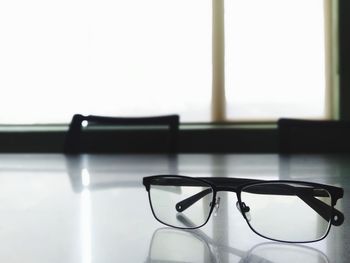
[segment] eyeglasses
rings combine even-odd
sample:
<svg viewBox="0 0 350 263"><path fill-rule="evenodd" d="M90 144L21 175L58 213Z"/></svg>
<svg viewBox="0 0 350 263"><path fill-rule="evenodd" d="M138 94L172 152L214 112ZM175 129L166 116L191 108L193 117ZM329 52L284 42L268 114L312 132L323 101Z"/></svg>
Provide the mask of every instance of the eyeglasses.
<svg viewBox="0 0 350 263"><path fill-rule="evenodd" d="M302 243L318 241L326 237L329 232L331 225L340 226L344 220L344 215L334 207L338 199L343 198L343 189L338 187L310 182L278 180L272 181L239 178L205 177L196 178L176 175L157 175L143 178L143 183L148 193L151 208L154 216L159 222L172 227L184 229L193 229L201 227L207 223L214 208L218 207L220 199L216 194L221 191L235 192L237 196L237 208L252 230L257 234L268 239L283 242Z"/></svg>

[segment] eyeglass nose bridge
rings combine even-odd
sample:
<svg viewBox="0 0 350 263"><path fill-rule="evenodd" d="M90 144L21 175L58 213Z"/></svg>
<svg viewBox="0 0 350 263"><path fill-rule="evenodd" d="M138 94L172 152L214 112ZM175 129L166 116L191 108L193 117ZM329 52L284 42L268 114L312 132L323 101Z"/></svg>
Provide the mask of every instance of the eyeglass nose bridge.
<svg viewBox="0 0 350 263"><path fill-rule="evenodd" d="M250 212L250 207L248 206L243 202L242 203L242 210L239 203L237 200L236 205L237 208L243 216L249 221L251 221L251 216L249 212Z"/></svg>
<svg viewBox="0 0 350 263"><path fill-rule="evenodd" d="M218 197L216 198L214 203L212 202L211 201L210 206L213 206L214 204L214 216L218 216L217 215L220 205L220 197Z"/></svg>

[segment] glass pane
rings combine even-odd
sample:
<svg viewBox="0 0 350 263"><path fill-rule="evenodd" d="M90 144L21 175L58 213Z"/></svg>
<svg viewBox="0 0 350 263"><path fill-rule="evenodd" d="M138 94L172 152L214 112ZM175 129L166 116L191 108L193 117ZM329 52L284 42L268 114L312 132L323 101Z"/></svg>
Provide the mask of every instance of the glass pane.
<svg viewBox="0 0 350 263"><path fill-rule="evenodd" d="M325 117L326 112L325 105L325 45L324 16L324 0L252 0L248 1L242 0L225 0L225 11L226 79L227 118L233 120L257 120L276 119L280 117L305 117L320 118Z"/></svg>
<svg viewBox="0 0 350 263"><path fill-rule="evenodd" d="M0 84L2 91L0 107L1 112L0 123L68 123L74 113L122 116L158 115L172 113L181 114L182 121L208 121L210 116L211 76L211 1L195 0L128 0L92 0L88 1L72 0L53 1L32 0L0 1Z"/></svg>
<svg viewBox="0 0 350 263"><path fill-rule="evenodd" d="M170 177L169 177L152 180L149 193L152 209L155 217L164 224L180 228L196 228L201 226L206 223L209 217L213 199L213 192L211 186L200 181L189 179L182 179ZM195 196L199 196L199 198L195 198L193 202L190 202L188 206L186 206L180 202L185 201Z"/></svg>
<svg viewBox="0 0 350 263"><path fill-rule="evenodd" d="M268 238L282 241L297 242L305 242L318 240L324 237L329 229L332 210L330 193L323 189L316 189L307 185L299 184L264 183L246 187L242 190L241 199L248 208L246 212L246 217L251 228L259 234Z"/></svg>

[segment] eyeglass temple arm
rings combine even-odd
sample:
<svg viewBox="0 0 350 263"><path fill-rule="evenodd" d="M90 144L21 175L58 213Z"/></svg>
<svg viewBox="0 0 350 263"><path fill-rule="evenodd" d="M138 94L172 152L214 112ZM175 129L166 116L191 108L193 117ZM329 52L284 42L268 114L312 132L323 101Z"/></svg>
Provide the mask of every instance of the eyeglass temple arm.
<svg viewBox="0 0 350 263"><path fill-rule="evenodd" d="M175 207L178 212L182 212L204 197L209 194L213 192L212 191L211 187L200 192L185 199L179 202L175 205Z"/></svg>
<svg viewBox="0 0 350 263"><path fill-rule="evenodd" d="M332 211L332 207L311 195L307 194L297 194L298 197L302 200L308 205L322 217L327 221L329 221L330 220L332 225L339 226L343 223L344 220L344 216L342 212L333 207L333 214Z"/></svg>
<svg viewBox="0 0 350 263"><path fill-rule="evenodd" d="M297 196L302 200L308 205L323 218L327 221L331 221L332 225L338 226L342 224L344 220L344 216L342 212L318 199L315 197L326 197L330 195L322 189L298 187L296 186L281 184L274 184L267 188L262 191L256 190L250 192L255 192L263 194L289 195Z"/></svg>
<svg viewBox="0 0 350 263"><path fill-rule="evenodd" d="M332 207L326 204L320 200L316 198L312 194L308 193L303 189L302 191L295 191L297 187L289 186L295 189L283 189L277 189L275 186L270 189L264 189L264 192L258 191L252 191L250 192L265 194L273 194L292 195L296 195L327 221L330 220L333 225L338 226L342 224L344 220L344 215L340 211L333 207L333 215L332 212ZM205 196L211 193L213 189L206 189L202 191L181 201L177 203L175 207L178 212L182 212ZM317 196L323 196L320 192Z"/></svg>

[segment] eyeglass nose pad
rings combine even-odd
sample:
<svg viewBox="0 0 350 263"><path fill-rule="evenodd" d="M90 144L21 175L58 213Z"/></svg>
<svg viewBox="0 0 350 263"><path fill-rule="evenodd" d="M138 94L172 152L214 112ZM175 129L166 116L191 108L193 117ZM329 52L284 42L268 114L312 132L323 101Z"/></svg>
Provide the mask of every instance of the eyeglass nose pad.
<svg viewBox="0 0 350 263"><path fill-rule="evenodd" d="M220 197L217 197L215 201L214 208L214 216L218 216L217 215L219 209L220 203ZM210 203L210 206L212 206L212 203Z"/></svg>
<svg viewBox="0 0 350 263"><path fill-rule="evenodd" d="M251 216L249 212L250 211L250 207L249 206L245 206L247 205L243 202L242 203L243 212L241 209L238 200L236 203L237 210L238 209L244 217L245 214L246 219L249 221L251 221Z"/></svg>

